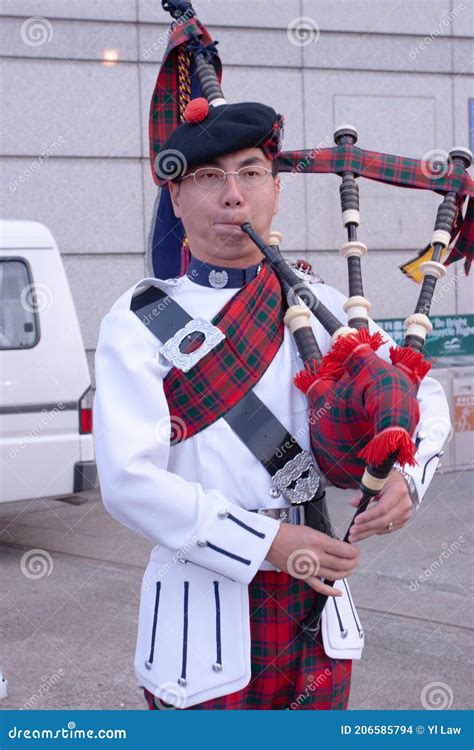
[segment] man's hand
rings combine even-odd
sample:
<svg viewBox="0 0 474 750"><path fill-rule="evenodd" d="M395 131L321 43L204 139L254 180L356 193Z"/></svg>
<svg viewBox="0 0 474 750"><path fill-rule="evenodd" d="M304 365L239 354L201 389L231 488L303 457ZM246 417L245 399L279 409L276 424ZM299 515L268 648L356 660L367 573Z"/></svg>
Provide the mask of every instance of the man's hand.
<svg viewBox="0 0 474 750"><path fill-rule="evenodd" d="M350 531L349 539L351 543L361 541L375 534L383 534L390 533L388 528L391 521L393 525L389 530L393 531L402 528L410 518L412 511L412 502L406 481L398 471L392 469L381 492L375 501L371 501L368 508L356 518L355 522ZM360 498L351 499L351 505L357 507Z"/></svg>
<svg viewBox="0 0 474 750"><path fill-rule="evenodd" d="M298 526L281 522L280 528L270 548L266 558L269 562L279 569L298 579L302 579L316 591L329 596L341 596L342 592L322 582L319 578L325 578L334 581L349 576L358 564L359 552L358 548L306 526Z"/></svg>

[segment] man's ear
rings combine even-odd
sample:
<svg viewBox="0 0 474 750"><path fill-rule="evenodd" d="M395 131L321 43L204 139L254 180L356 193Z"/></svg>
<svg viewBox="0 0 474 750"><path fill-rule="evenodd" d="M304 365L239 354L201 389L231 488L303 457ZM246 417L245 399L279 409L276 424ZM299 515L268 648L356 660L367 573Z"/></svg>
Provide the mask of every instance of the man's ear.
<svg viewBox="0 0 474 750"><path fill-rule="evenodd" d="M275 179L275 191L274 204L273 215L276 215L278 211L279 205L279 196L282 188L280 176L276 176Z"/></svg>
<svg viewBox="0 0 474 750"><path fill-rule="evenodd" d="M181 218L180 205L180 183L176 182L168 181L167 185L169 190L173 208L174 213L177 218Z"/></svg>

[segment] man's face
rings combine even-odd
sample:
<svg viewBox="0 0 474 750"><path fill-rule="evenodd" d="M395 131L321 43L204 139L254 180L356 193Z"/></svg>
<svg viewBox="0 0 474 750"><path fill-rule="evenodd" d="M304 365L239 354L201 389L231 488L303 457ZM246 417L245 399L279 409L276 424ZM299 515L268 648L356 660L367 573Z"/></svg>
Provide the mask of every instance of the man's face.
<svg viewBox="0 0 474 750"><path fill-rule="evenodd" d="M250 222L257 233L267 241L273 215L277 214L280 183L279 177L274 177L269 173L261 186L254 188L244 187L235 175L227 175L224 184L216 189L202 190L195 183L192 176L177 183L168 182L175 215L181 218L187 234L192 255L201 260L219 265L243 267L259 262L262 257L261 252L240 228L241 223ZM224 155L211 162L204 163L190 169L188 174L207 166L219 167L225 171L237 171L240 167L252 164L261 165L271 170L271 162L259 148L248 148Z"/></svg>

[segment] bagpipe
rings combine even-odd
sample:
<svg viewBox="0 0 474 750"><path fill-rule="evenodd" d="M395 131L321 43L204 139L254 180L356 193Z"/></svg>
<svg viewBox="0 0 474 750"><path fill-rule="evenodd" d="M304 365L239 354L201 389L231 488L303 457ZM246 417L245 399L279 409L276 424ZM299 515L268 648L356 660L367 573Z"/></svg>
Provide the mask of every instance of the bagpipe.
<svg viewBox="0 0 474 750"><path fill-rule="evenodd" d="M426 337L432 327L429 316L437 282L446 274L446 265L464 257L468 274L474 247L474 183L467 171L472 162L472 154L467 148L452 149L445 164L427 170L424 161L363 150L356 146L357 133L354 127L345 124L334 132L334 148L280 152L278 156L279 171L297 173L336 173L341 177L340 196L343 223L348 236L339 253L347 260L349 296L344 306L348 322L341 322L318 298L314 287L306 283L285 260L280 251L281 235L272 232L268 243L254 231L249 221L240 227L258 247L279 278L286 306L284 321L291 331L304 366L293 382L307 396L311 448L318 465L329 481L338 488L360 488L361 498L344 539L348 540L350 529L355 519L381 491L393 466L414 465L417 446L412 437L419 421L418 388L431 366L422 355ZM360 221L358 181L361 177L409 188L432 190L444 196L438 208L430 243L419 254L417 270L422 277L421 289L413 313L407 317L404 344L390 348L390 363L376 353L384 342L381 332L369 333L370 303L364 293L361 262L368 249L356 236ZM167 51L152 102L150 125L150 144L153 176L158 185L165 186L166 182L160 145L179 123L192 92L205 98L212 107L226 103L221 87L222 70L215 43L196 18L191 3L164 0L163 6L174 18ZM301 627L302 637L311 640L315 639L327 596L317 593L311 610ZM310 322L313 314L331 337L332 347L323 357ZM181 233L180 272L184 274L188 249Z"/></svg>

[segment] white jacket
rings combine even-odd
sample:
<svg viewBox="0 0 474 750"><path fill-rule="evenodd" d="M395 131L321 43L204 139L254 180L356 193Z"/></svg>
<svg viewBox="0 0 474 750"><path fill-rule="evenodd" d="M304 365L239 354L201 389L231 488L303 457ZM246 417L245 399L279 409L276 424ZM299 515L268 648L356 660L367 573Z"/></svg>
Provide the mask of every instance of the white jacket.
<svg viewBox="0 0 474 750"><path fill-rule="evenodd" d="M250 511L256 508L287 507L285 499L270 497L270 476L222 418L195 436L171 446L169 411L161 382L171 366L159 353L161 343L130 309L131 297L154 283L169 294L193 317L211 319L238 290L203 287L184 277L163 281L148 277L134 285L117 300L102 321L95 360L97 388L93 408L95 450L103 502L108 511L128 528L148 538L155 545L142 584L135 666L138 682L167 702L184 708L246 687L251 678L248 585L259 569L275 570L265 558L279 527L279 521ZM292 377L302 368L291 333L285 328L284 341L270 366L253 390L305 450L309 450L306 397L292 385ZM420 443L417 468L410 469L421 501L439 460L427 461L439 451L450 429L448 405L439 383L426 377L419 391L421 414L420 424L436 422L437 427ZM346 585L338 584L346 594L337 601L347 634L343 639L331 599L323 612L322 631L325 653L335 658L360 658L364 635ZM342 322L347 319L342 307L345 297L327 284L313 284L316 293ZM312 324L323 354L330 349L330 337L313 317ZM220 615L220 668L217 663L216 615ZM387 360L389 343L378 351Z"/></svg>

